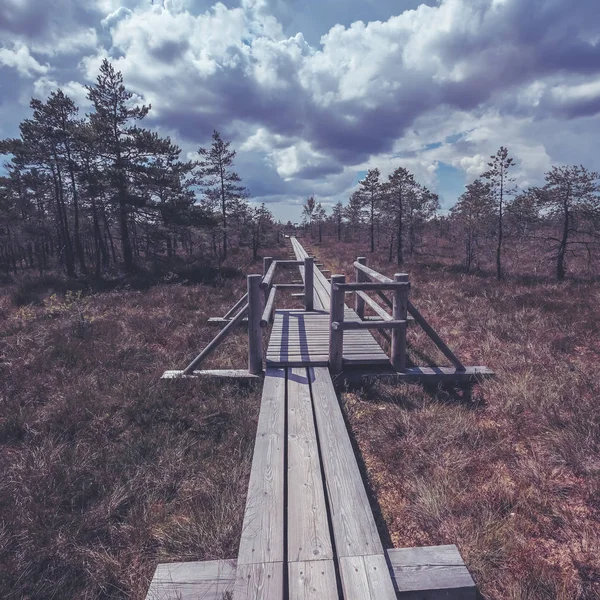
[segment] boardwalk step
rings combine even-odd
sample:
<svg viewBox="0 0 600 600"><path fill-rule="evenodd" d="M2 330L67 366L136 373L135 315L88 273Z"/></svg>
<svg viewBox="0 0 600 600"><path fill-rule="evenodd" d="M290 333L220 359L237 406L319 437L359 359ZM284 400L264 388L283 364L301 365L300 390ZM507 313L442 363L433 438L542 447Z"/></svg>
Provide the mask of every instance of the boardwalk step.
<svg viewBox="0 0 600 600"><path fill-rule="evenodd" d="M476 600L476 586L456 546L451 544L438 546L395 549L387 550L388 557L398 597L404 600Z"/></svg>
<svg viewBox="0 0 600 600"><path fill-rule="evenodd" d="M416 548L391 549L386 551L396 597L401 600L476 600L475 585L455 544ZM236 559L229 560L177 563L164 563L157 566L146 600L223 600L233 593L236 576ZM324 590L320 582L330 577L333 561L315 561L308 564L297 562L291 565L289 571L290 591L298 588ZM315 596L293 596L290 592L290 598L311 598L325 600L337 599L337 595L326 595ZM352 577L360 580L356 571Z"/></svg>

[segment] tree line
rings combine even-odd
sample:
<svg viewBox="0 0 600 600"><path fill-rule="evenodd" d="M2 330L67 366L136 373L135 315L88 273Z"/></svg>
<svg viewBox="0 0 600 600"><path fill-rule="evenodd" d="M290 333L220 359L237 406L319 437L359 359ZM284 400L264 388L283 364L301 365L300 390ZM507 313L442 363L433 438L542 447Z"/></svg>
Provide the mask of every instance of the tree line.
<svg viewBox="0 0 600 600"><path fill-rule="evenodd" d="M169 139L140 125L152 107L135 103L133 94L125 88L122 75L105 59L95 84L86 88L92 111L81 119L77 105L60 89L51 93L46 101L31 99L32 116L19 125L19 138L0 140L0 154L8 157L5 167L6 174L0 178L0 270L8 273L35 267L41 272L60 265L70 278L92 272L97 276L118 264L131 272L142 257L165 256L171 258L182 252L188 256L210 253L220 261L225 259L232 244L251 246L255 258L273 229L273 217L264 205L254 209L249 203L249 196L233 166L236 153L215 130L210 148L198 148L198 160L182 160L180 148Z"/></svg>
<svg viewBox="0 0 600 600"><path fill-rule="evenodd" d="M396 169L384 180L378 168L369 170L345 205L341 201L334 205L330 213L311 196L303 205L303 221L321 240L324 228L340 241L365 237L372 253L377 248L386 247L388 259L402 265L408 257L424 251L425 231L429 231L432 238L448 237L452 243L463 247L464 269L468 272L478 266L480 256L493 250L496 276L500 281L504 276L505 244L525 241L536 242L549 259L553 261L556 277L560 282L566 277L568 259L583 252L591 259L600 245L600 175L580 165L554 166L545 175L545 185L519 190L513 175L515 162L504 145L490 159L484 172L468 186L447 215L440 215L439 196L417 182L413 174L402 166Z"/></svg>

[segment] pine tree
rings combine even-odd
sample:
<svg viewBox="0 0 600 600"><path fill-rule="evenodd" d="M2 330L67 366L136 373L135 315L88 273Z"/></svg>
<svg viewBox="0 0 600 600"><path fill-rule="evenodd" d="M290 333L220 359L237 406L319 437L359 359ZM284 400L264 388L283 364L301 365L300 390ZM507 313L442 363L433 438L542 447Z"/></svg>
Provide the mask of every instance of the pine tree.
<svg viewBox="0 0 600 600"><path fill-rule="evenodd" d="M136 126L135 122L143 119L149 112L150 106L132 106L130 101L134 95L124 87L122 74L116 71L106 58L102 64L95 86L87 86L88 98L93 103L94 111L89 116L94 133L98 151L103 161L103 175L110 191L111 201L117 207L123 259L126 270L131 271L134 264L129 222L132 212L144 203L143 195L136 193L135 180L144 169L148 156L158 149L152 146L159 138L149 137L146 131Z"/></svg>
<svg viewBox="0 0 600 600"><path fill-rule="evenodd" d="M363 200L365 206L368 208L370 232L370 242L371 252L375 252L375 223L381 199L381 184L379 179L380 173L378 168L368 170L366 177L360 182L360 196Z"/></svg>
<svg viewBox="0 0 600 600"><path fill-rule="evenodd" d="M399 167L393 173L389 175L388 180L384 185L385 212L392 218L395 226L396 252L397 265L401 265L404 261L403 246L403 232L404 232L407 208L411 195L414 195L418 185L413 176L406 168Z"/></svg>
<svg viewBox="0 0 600 600"><path fill-rule="evenodd" d="M494 207L490 192L490 185L477 178L475 181L467 186L466 190L460 197L456 204L451 210L452 220L461 227L465 250L465 271L469 273L477 255L479 244L494 214Z"/></svg>
<svg viewBox="0 0 600 600"><path fill-rule="evenodd" d="M313 217L313 221L317 223L318 230L319 242L320 244L322 241L322 228L326 218L326 211L320 202L318 203L315 208Z"/></svg>
<svg viewBox="0 0 600 600"><path fill-rule="evenodd" d="M303 222L307 224L309 228L312 237L312 224L314 216L314 212L316 207L316 203L315 199L312 194L305 202L302 209L302 218Z"/></svg>
<svg viewBox="0 0 600 600"><path fill-rule="evenodd" d="M359 240L360 238L360 228L364 221L365 213L365 205L362 197L360 191L355 191L350 197L348 204L344 210L344 214L350 226L349 228L351 232L359 232Z"/></svg>
<svg viewBox="0 0 600 600"><path fill-rule="evenodd" d="M545 174L546 185L541 189L535 191L541 208L547 212L549 217L559 222L561 231L560 238L549 238L554 243L556 263L556 276L559 281L563 281L566 274L565 262L567 253L572 245L598 245L600 237L597 226L600 221L600 174L596 172L590 172L584 166L555 166ZM572 236L586 236L591 237L591 241L576 238Z"/></svg>
<svg viewBox="0 0 600 600"><path fill-rule="evenodd" d="M496 257L497 279L499 280L503 279L502 262L502 252L504 232L504 213L507 202L507 197L515 194L515 189L510 185L515 181L509 174L509 169L514 166L514 160L508 156L508 151L506 147L501 146L495 155L490 156L491 162L488 163L489 170L483 173L482 177L490 182L492 196L496 207L497 223L497 242Z"/></svg>
<svg viewBox="0 0 600 600"><path fill-rule="evenodd" d="M238 174L232 170L236 152L230 149L230 143L222 140L219 132L215 130L212 136L212 144L210 148L199 148L198 152L202 159L198 162L199 170L199 176L205 189L206 198L209 205L214 207L219 206L221 214L222 234L222 259L227 258L228 236L228 215L237 201L244 196L245 190L242 185L237 185L241 180Z"/></svg>
<svg viewBox="0 0 600 600"><path fill-rule="evenodd" d="M338 241L341 241L342 227L343 220L344 216L344 208L341 202L337 202L334 206L332 210L332 214L331 216L336 229Z"/></svg>

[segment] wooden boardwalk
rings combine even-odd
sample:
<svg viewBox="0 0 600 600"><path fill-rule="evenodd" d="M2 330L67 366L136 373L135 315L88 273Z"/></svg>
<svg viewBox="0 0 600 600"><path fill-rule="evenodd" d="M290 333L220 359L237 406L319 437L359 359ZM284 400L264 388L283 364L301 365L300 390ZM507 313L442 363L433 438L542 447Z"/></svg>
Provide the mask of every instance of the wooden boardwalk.
<svg viewBox="0 0 600 600"><path fill-rule="evenodd" d="M398 598L424 598L475 599L475 588L455 546L392 551L384 551L344 418L327 365L329 354L329 284L323 273L314 269L314 312L283 310L276 311L267 357L267 364L242 531L237 561L215 561L159 565L147 595L147 600L334 600L392 600ZM389 359L368 331L347 331L344 341L344 361L362 364L389 364ZM307 256L301 245L292 238L296 259L301 260ZM357 313L346 307L345 320L357 320Z"/></svg>
<svg viewBox="0 0 600 600"><path fill-rule="evenodd" d="M281 310L276 310L266 357L267 366L327 366L329 359L329 342L330 332L329 313L323 310L311 312L300 310ZM344 338L344 362L348 365L384 365L389 366L390 362L388 357L368 330L348 331ZM345 321L359 321L358 316L352 309L346 308L344 317Z"/></svg>

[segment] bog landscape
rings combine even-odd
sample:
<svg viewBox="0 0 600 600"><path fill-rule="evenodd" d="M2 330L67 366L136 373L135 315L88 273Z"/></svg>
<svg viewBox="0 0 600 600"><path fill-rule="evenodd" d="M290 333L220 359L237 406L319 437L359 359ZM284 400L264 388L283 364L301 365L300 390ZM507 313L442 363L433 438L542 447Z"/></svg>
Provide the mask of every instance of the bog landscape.
<svg viewBox="0 0 600 600"><path fill-rule="evenodd" d="M149 105L119 68L120 58L104 57L80 96L63 84L34 95L13 132L0 140L0 560L0 599L260 600L385 600L389 599L594 600L600 596L600 174L590 164L558 160L542 169L537 180L524 176L528 148L496 133L493 152L462 162L467 179L449 202L450 186L435 178L407 150L362 160L345 193L285 193L272 200L264 191L272 182L248 176L248 155L266 140L281 150L284 135L253 129L245 141L203 114L195 146L177 144L177 126L157 125L165 107ZM122 31L138 14L120 7L102 27ZM422 18L453 3L445 1L410 12ZM305 147L298 141L291 162L302 163ZM311 157L306 163L315 181L321 176ZM144 8L154 16L174 9ZM10 64L0 46L0 66ZM260 10L243 1L244 11Z"/></svg>

